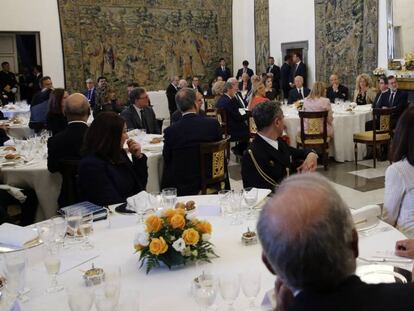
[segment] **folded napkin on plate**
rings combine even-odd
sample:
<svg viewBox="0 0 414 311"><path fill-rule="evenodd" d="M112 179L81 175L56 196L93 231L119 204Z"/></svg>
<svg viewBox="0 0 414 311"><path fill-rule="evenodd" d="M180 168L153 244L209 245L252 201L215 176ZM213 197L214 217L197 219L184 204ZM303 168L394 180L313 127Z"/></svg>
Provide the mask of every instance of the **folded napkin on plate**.
<svg viewBox="0 0 414 311"><path fill-rule="evenodd" d="M368 205L356 210L351 209L351 213L353 218L354 223L358 229L359 226L360 227L366 227L378 223L378 218L381 214L381 210L380 206L376 205Z"/></svg>
<svg viewBox="0 0 414 311"><path fill-rule="evenodd" d="M27 246L36 241L39 237L37 231L31 228L23 227L8 223L3 223L0 227L0 243L4 244L11 245L18 247L22 247Z"/></svg>
<svg viewBox="0 0 414 311"><path fill-rule="evenodd" d="M15 146L15 142L12 138L10 139L3 143L5 144L2 145L7 146Z"/></svg>
<svg viewBox="0 0 414 311"><path fill-rule="evenodd" d="M147 206L148 197L148 193L146 191L142 191L137 194L128 198L127 199L127 205L126 209L134 211L138 209L139 210L145 210L145 209Z"/></svg>
<svg viewBox="0 0 414 311"><path fill-rule="evenodd" d="M372 106L368 104L369 105L359 105L354 108L354 111L358 111L363 112L370 111L372 108Z"/></svg>
<svg viewBox="0 0 414 311"><path fill-rule="evenodd" d="M5 190L12 196L21 203L24 203L27 197L22 193L22 189L7 185L3 185L0 185L0 189Z"/></svg>

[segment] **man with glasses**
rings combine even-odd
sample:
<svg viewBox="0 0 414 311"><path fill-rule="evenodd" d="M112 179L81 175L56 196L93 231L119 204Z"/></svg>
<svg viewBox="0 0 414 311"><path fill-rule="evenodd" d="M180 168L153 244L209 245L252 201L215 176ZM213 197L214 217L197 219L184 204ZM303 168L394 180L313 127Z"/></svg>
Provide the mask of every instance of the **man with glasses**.
<svg viewBox="0 0 414 311"><path fill-rule="evenodd" d="M200 85L200 82L198 77L194 76L192 80L192 87L195 91L200 93L203 94L203 91Z"/></svg>
<svg viewBox="0 0 414 311"><path fill-rule="evenodd" d="M128 130L134 129L138 129L145 130L147 134L160 134L161 130L156 119L155 113L149 104L149 97L144 88L139 87L134 89L130 92L129 99L131 105L120 114L125 120L127 125Z"/></svg>

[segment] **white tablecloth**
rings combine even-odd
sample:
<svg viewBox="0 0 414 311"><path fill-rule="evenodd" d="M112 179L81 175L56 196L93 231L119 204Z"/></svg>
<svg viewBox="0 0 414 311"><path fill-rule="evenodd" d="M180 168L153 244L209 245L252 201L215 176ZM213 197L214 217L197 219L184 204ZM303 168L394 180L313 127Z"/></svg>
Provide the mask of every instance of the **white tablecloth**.
<svg viewBox="0 0 414 311"><path fill-rule="evenodd" d="M353 112L346 112L332 104L333 112L333 127L334 137L331 143L330 154L339 162L354 161L354 151L353 134L357 132L365 131L365 123L370 120L372 120L372 114L368 107L357 107L357 111ZM296 137L300 128L300 121L297 110L292 107L283 106L284 116L285 116L284 121L286 128L287 134L289 137L291 146L296 147ZM365 156L366 152L366 146L358 143L358 156L360 161Z"/></svg>
<svg viewBox="0 0 414 311"><path fill-rule="evenodd" d="M20 125L12 125L7 128L7 133L9 137L17 139L26 139L34 135L34 131L33 130L29 128L28 124L24 124Z"/></svg>
<svg viewBox="0 0 414 311"><path fill-rule="evenodd" d="M82 270L86 270L91 267L92 262L98 267L104 268L117 266L121 268L122 274L121 297L123 290L129 289L140 292L140 310L162 311L169 310L197 310L196 304L192 298L190 288L192 279L197 276L202 268L197 268L193 265L174 269L170 271L166 268L159 268L146 275L144 269L139 270L138 255L134 253L132 247L134 236L138 229L134 216L123 216L114 214L109 219L94 224L94 233L91 239L99 256L91 261L59 275L58 280L62 285L82 284ZM224 271L235 273L240 273L248 269L261 274L261 289L256 302L261 301L266 291L273 289L275 277L268 272L261 261L261 248L259 244L248 246L242 245L240 238L242 233L249 227L255 229L255 220L248 221L241 225L233 226L229 224L229 219L219 216L204 217L211 222L213 226L212 242L215 246L215 251L220 257L213 260L212 264L207 264L206 269L217 276ZM30 300L22 305L22 310L57 310L68 310L66 295L64 291L54 294L44 294L47 283L47 275L39 254L39 247L29 250L29 261L28 285L32 290L29 294ZM405 238L403 234L386 224L382 222L371 235L360 237L360 254L367 257L375 255L377 251L388 252L393 251L396 240ZM198 205L204 204L217 206L218 202L217 196L182 197L179 201L195 200ZM247 306L247 300L241 291L235 303L235 310L244 310ZM224 309L225 304L218 293L216 301L220 311ZM380 231L384 228L389 231ZM410 268L411 264L404 267Z"/></svg>
<svg viewBox="0 0 414 311"><path fill-rule="evenodd" d="M23 104L19 103L15 105L11 104L7 105L0 109L1 112L3 113L4 117L11 119L11 118L19 116L30 117L30 106L27 104Z"/></svg>
<svg viewBox="0 0 414 311"><path fill-rule="evenodd" d="M158 91L151 91L147 92L148 95L150 99L151 104L153 107L153 109L157 118L169 119L170 117L169 113L167 96L166 95L165 90L160 90Z"/></svg>

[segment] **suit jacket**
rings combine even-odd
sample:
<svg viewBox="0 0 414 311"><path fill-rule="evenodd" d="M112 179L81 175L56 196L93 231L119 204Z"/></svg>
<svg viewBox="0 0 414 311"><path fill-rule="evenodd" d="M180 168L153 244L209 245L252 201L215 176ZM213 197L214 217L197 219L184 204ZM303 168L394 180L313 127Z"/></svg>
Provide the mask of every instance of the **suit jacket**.
<svg viewBox="0 0 414 311"><path fill-rule="evenodd" d="M79 185L82 199L103 206L125 202L127 198L136 194L144 190L146 186L148 177L147 166L147 157L144 155L139 159L133 156L131 161L123 150L120 162L116 164L111 161L106 160L96 155L92 154L85 156L81 161L79 167Z"/></svg>
<svg viewBox="0 0 414 311"><path fill-rule="evenodd" d="M303 91L302 98L299 94L298 90L295 88L291 89L289 93L288 102L289 105L292 104L298 100L303 99L309 95L310 91L308 88L304 87L303 86Z"/></svg>
<svg viewBox="0 0 414 311"><path fill-rule="evenodd" d="M378 92L374 100L373 105L372 103L373 108L377 108L388 107L389 103L389 100L390 90L385 91L387 92Z"/></svg>
<svg viewBox="0 0 414 311"><path fill-rule="evenodd" d="M176 103L175 100L175 96L178 90L177 89L174 85L170 83L166 90L166 94L168 102L168 108L170 112L170 114L174 113L177 109Z"/></svg>
<svg viewBox="0 0 414 311"><path fill-rule="evenodd" d="M34 106L39 104L45 101L48 101L50 96L50 94L52 90L48 89L37 92L35 95L34 95L31 102L31 106Z"/></svg>
<svg viewBox="0 0 414 311"><path fill-rule="evenodd" d="M164 130L164 146L163 150L164 168L162 182L162 188L171 187L177 188L178 195L193 195L198 194L201 189L200 164L199 160L200 156L199 147L200 143L219 141L223 138L219 124L215 119L203 117L194 113L183 115L180 120Z"/></svg>
<svg viewBox="0 0 414 311"><path fill-rule="evenodd" d="M0 146L3 146L5 142L9 140L10 139L7 134L5 130L1 128L0 129Z"/></svg>
<svg viewBox="0 0 414 311"><path fill-rule="evenodd" d="M203 90L199 84L195 89L193 85L191 85L191 88L202 94L203 94Z"/></svg>
<svg viewBox="0 0 414 311"><path fill-rule="evenodd" d="M222 66L218 67L217 67L215 71L215 77L221 76L223 79L223 81L227 81L231 76L231 73L229 68L227 67L226 66L224 72L221 67Z"/></svg>
<svg viewBox="0 0 414 311"><path fill-rule="evenodd" d="M40 81L43 77L43 75L41 72L39 75L34 78L33 87L33 92L35 93L39 91L41 91Z"/></svg>
<svg viewBox="0 0 414 311"><path fill-rule="evenodd" d="M414 297L412 294L414 290L414 283L402 284L397 283L387 284L367 284L363 282L356 276L350 276L341 284L337 288L325 293L321 293L308 290L301 291L294 299L292 304L286 309L290 311L329 311L333 310L340 311L346 311L350 310L357 311L385 311L392 310L405 311L414 310Z"/></svg>
<svg viewBox="0 0 414 311"><path fill-rule="evenodd" d="M178 110L174 112L171 117L171 125L181 120L182 118L182 112ZM207 116L204 110L200 109L198 114L203 117Z"/></svg>
<svg viewBox="0 0 414 311"><path fill-rule="evenodd" d="M47 122L47 127L46 127L48 131L51 131L53 136L62 131L67 127L67 122L68 124L66 117L62 114L55 114L49 113L48 112L46 124Z"/></svg>
<svg viewBox="0 0 414 311"><path fill-rule="evenodd" d="M30 119L29 126L30 124L31 123L41 123L46 124L47 122L47 116L49 108L49 104L47 100L36 105L32 105L30 108Z"/></svg>
<svg viewBox="0 0 414 311"><path fill-rule="evenodd" d="M304 160L311 151L308 149L297 149L290 146L280 138L278 140L278 148L277 150L257 134L249 148L252 152L256 161L263 172L278 184L287 176L287 171L291 174L295 173L295 161ZM243 156L241 164L241 172L243 183L243 187L253 187L269 189L273 191L275 190L275 186L262 177L255 166L255 165L248 151Z"/></svg>
<svg viewBox="0 0 414 311"><path fill-rule="evenodd" d="M227 115L227 123L228 131L232 141L244 141L248 139L249 134L246 122L245 121L247 118L247 114L242 116L239 111L239 105L237 102L236 98L230 98L226 95L222 95L219 99L216 106L217 108L221 108L225 110Z"/></svg>
<svg viewBox="0 0 414 311"><path fill-rule="evenodd" d="M282 66L280 75L281 77L281 87L283 91L284 97L285 98L287 99L289 95L289 92L291 88L289 84L291 75L291 66L285 62Z"/></svg>
<svg viewBox="0 0 414 311"><path fill-rule="evenodd" d="M302 76L304 81L304 86L306 86L307 76L307 70L306 65L302 62L298 63L300 64L296 64L292 65L292 72L291 81L293 84L295 76Z"/></svg>
<svg viewBox="0 0 414 311"><path fill-rule="evenodd" d="M239 77L240 79L243 73L243 68L240 68L237 73L236 78L238 81L239 79ZM254 74L253 70L249 68L248 69L247 67L246 72L249 76L250 77L252 77Z"/></svg>
<svg viewBox="0 0 414 311"><path fill-rule="evenodd" d="M337 93L336 91L335 93L331 85L327 89L327 93L326 97L329 98L330 102L333 103L334 103L336 98L341 99L345 101L348 100L349 96L349 92L348 88L340 84L339 84Z"/></svg>
<svg viewBox="0 0 414 311"><path fill-rule="evenodd" d="M269 65L266 69L266 73L272 73L273 75L273 88L278 92L280 88L281 71L280 67L274 64L272 68Z"/></svg>
<svg viewBox="0 0 414 311"><path fill-rule="evenodd" d="M147 107L143 108L144 118L145 123L142 121L141 116L136 110L134 105L131 105L119 114L125 119L128 129L145 129L148 134L160 134L161 132L154 112L151 107Z"/></svg>
<svg viewBox="0 0 414 311"><path fill-rule="evenodd" d="M96 89L95 87L94 87L91 92L91 95L90 93L88 97L89 90L85 90L83 94L84 94L84 95L88 100L92 109L93 109L95 105Z"/></svg>
<svg viewBox="0 0 414 311"><path fill-rule="evenodd" d="M388 106L390 107L394 107L395 109L392 115L392 125L396 125L399 118L408 106L409 105L408 100L408 93L405 92L397 89L395 96L394 95L394 99L392 102L392 93L390 92L389 98L389 102Z"/></svg>

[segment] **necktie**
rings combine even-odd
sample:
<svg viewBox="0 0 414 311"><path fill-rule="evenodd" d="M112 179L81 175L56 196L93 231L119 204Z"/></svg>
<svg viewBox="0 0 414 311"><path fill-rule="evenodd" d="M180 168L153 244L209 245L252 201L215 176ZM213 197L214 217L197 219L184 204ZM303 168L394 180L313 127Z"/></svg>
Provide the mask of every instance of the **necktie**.
<svg viewBox="0 0 414 311"><path fill-rule="evenodd" d="M303 95L301 89L298 89L299 97L301 99L303 99Z"/></svg>
<svg viewBox="0 0 414 311"><path fill-rule="evenodd" d="M143 129L147 130L147 126L145 118L144 111L142 108L140 111L141 122L142 124L142 129Z"/></svg>
<svg viewBox="0 0 414 311"><path fill-rule="evenodd" d="M89 102L91 99L91 90L88 90L88 95L87 98Z"/></svg>
<svg viewBox="0 0 414 311"><path fill-rule="evenodd" d="M390 103L390 107L393 107L393 105L395 97L395 92L392 92L391 94Z"/></svg>
<svg viewBox="0 0 414 311"><path fill-rule="evenodd" d="M225 71L225 67L223 65L222 67L222 71L224 72Z"/></svg>

